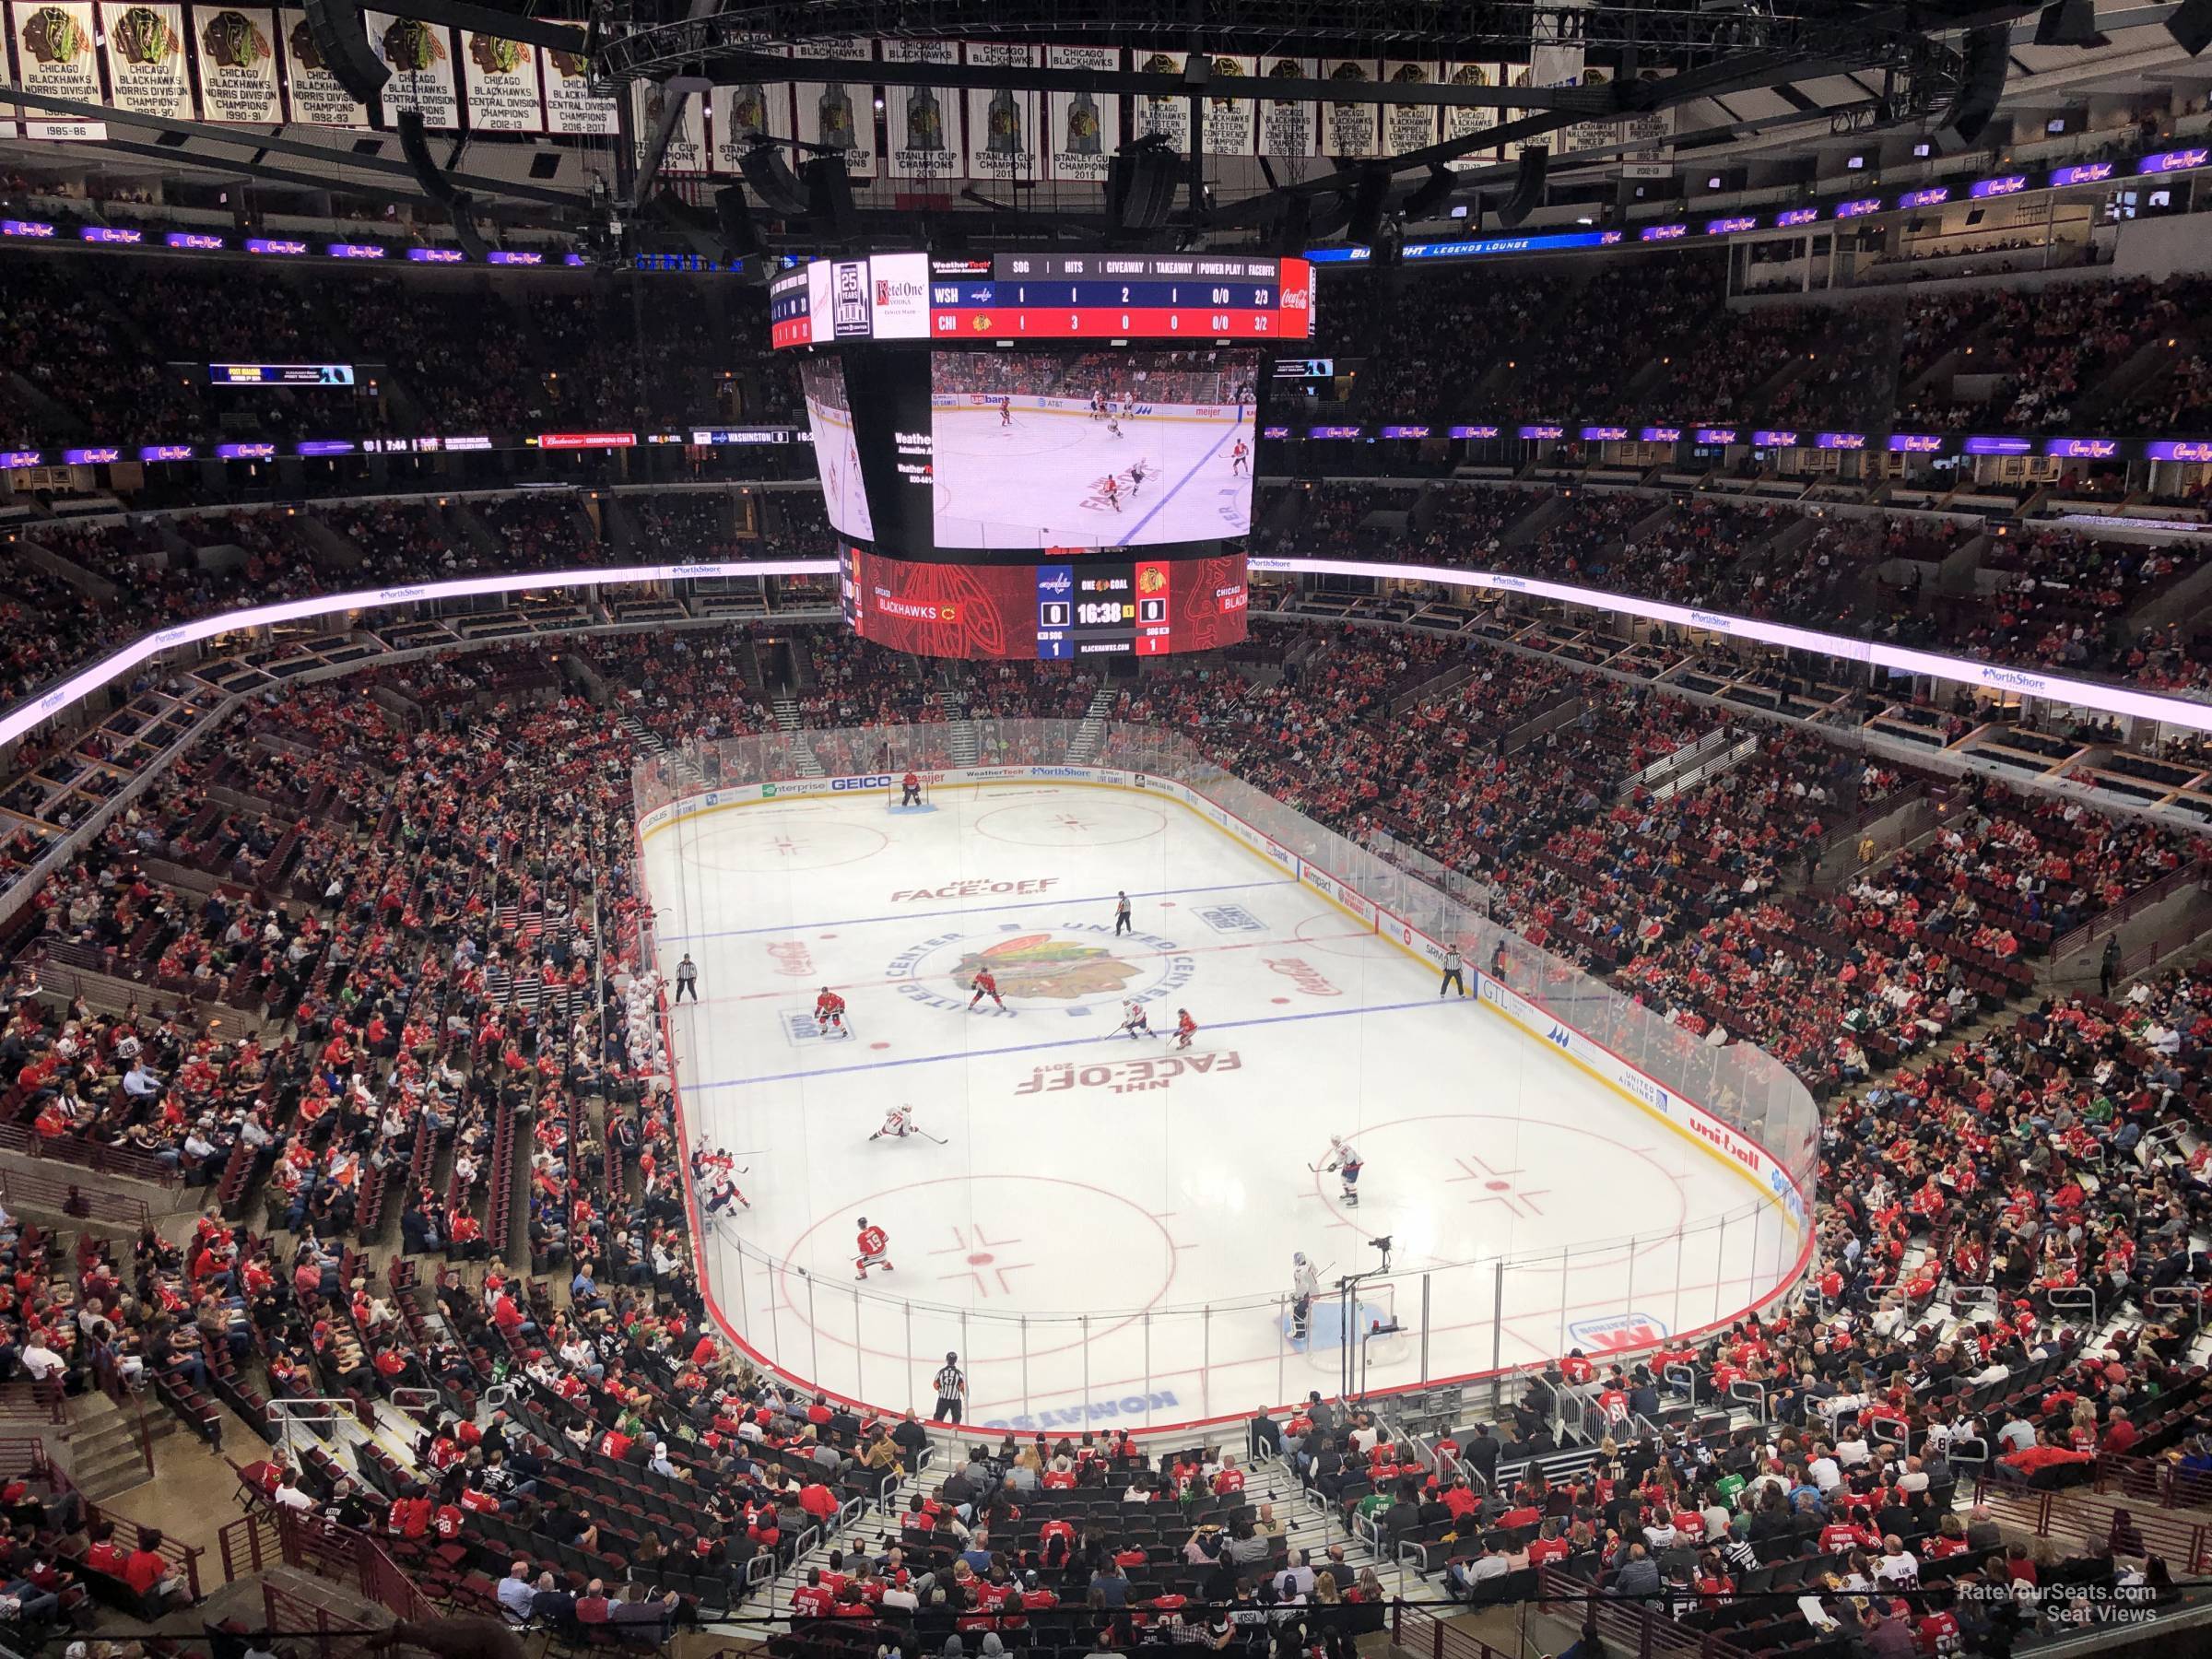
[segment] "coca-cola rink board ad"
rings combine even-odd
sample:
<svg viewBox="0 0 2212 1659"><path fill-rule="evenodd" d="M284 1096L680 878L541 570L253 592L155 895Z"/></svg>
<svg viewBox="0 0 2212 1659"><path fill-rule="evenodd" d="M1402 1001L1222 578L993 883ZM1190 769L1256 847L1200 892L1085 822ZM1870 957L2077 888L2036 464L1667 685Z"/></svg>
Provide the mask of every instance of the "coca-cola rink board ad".
<svg viewBox="0 0 2212 1659"><path fill-rule="evenodd" d="M1177 560L1127 561L1070 549L1040 564L981 564L892 559L848 546L841 554L841 597L845 618L860 636L893 649L919 654L969 658L1065 661L1120 654L1155 655L1215 649L1243 641L1247 630L1247 559L1241 554Z"/></svg>

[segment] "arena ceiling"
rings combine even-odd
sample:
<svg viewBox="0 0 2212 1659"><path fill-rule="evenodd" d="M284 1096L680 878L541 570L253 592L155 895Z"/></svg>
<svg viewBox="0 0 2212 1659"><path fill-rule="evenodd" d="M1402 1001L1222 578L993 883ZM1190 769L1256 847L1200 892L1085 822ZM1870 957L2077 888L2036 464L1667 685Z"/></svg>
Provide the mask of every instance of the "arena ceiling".
<svg viewBox="0 0 2212 1659"><path fill-rule="evenodd" d="M1920 141L1951 152L2041 137L2053 117L2079 129L2181 110L2212 87L2212 53L2193 58L2179 37L2212 28L2212 0L1915 0L1910 5L1852 0L602 0L599 6L385 0L388 12L587 56L621 111L621 132L599 139L434 131L429 148L452 186L470 192L479 214L512 228L601 222L654 204L706 206L738 178L674 169L646 111L673 124L669 90L752 84L931 86L962 95L1006 88L1184 104L1305 96L1335 105L1436 106L1438 141L1383 156L1195 154L1182 162L1177 206L1161 236L1227 246L1281 230L1291 201L1310 207L1314 240L1340 231L1363 184L1395 213L1419 190L1418 216L1441 218L1446 202L1495 207L1520 172L1503 141L1548 150L1550 202L1582 213L1628 196L1620 182L1632 173L1654 197L1724 174L1730 190L1811 184L1846 148L1904 163ZM253 128L60 104L49 97L31 115L104 115L106 140L80 146L0 139L6 164L33 179L90 174L251 182L276 194L328 190L430 209L441 204L388 130L338 131L297 122ZM957 178L924 187L881 176L853 187L860 241L911 240L916 231L975 244L1088 233L1101 214L1098 182ZM1459 84L1272 75L1265 85L1219 71L1275 55L1311 63L1477 60L1513 70L1547 46L1570 49L1581 70L1563 84ZM1012 64L970 50L954 62L893 62L891 42L1133 47L1120 68ZM818 236L755 203L767 246L818 246ZM1657 168L1648 136L1605 143L1608 125L1656 116L1667 133ZM1979 97L1994 113L1976 140L1945 131ZM1481 131L1450 137L1465 110L1480 110Z"/></svg>

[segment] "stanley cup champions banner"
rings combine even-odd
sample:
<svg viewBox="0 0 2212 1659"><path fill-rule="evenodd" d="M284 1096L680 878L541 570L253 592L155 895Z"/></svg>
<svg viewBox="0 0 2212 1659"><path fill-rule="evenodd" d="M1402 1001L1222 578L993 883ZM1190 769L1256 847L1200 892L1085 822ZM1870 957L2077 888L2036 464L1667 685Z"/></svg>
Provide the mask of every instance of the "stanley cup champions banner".
<svg viewBox="0 0 2212 1659"><path fill-rule="evenodd" d="M889 155L888 176L898 181L938 182L961 176L963 166L960 95L952 88L929 85L894 86L887 86L886 146ZM953 41L887 40L882 42L882 61L887 64L951 65L959 62L959 44Z"/></svg>
<svg viewBox="0 0 2212 1659"><path fill-rule="evenodd" d="M970 88L966 93L969 146L967 171L974 179L1032 180L1041 177L1041 141L1043 98L1033 88ZM1039 48L1026 44L969 42L964 50L969 65L1026 69L1039 66Z"/></svg>
<svg viewBox="0 0 2212 1659"><path fill-rule="evenodd" d="M857 181L877 178L879 165L876 149L875 88L871 82L800 82L795 84L797 136L802 143L842 150L848 176ZM797 42L793 53L799 59L866 63L873 55L870 41L861 38L827 38Z"/></svg>

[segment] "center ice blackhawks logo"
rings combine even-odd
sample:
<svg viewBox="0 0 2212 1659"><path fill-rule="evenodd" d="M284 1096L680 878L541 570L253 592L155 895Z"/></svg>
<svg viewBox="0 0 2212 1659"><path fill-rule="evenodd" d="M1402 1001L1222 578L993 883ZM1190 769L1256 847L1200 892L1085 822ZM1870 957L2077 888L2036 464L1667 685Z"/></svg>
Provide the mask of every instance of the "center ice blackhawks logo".
<svg viewBox="0 0 2212 1659"><path fill-rule="evenodd" d="M1111 1008L1125 998L1148 1002L1172 994L1188 983L1195 962L1175 940L1131 932L1116 938L1110 927L1079 923L1057 925L1046 932L1013 924L995 935L963 931L942 934L921 941L891 961L887 974L902 995L933 1006L960 1008L967 1006L970 983L980 971L989 970L1006 999L1063 1005L1070 1016L1088 1016L1096 1006Z"/></svg>

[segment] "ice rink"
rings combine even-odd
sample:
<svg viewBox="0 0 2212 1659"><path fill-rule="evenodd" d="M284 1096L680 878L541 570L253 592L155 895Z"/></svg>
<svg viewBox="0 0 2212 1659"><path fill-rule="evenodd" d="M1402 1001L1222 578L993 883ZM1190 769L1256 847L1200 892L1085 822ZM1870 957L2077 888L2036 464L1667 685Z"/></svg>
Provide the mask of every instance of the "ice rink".
<svg viewBox="0 0 2212 1659"><path fill-rule="evenodd" d="M699 966L701 998L677 1010L672 1030L685 1131L735 1153L751 1208L709 1224L708 1255L718 1302L732 1329L791 1372L883 1407L931 1407L930 1376L952 1349L970 1370L970 1421L1038 1427L1234 1414L1337 1386L1345 1352L1335 1277L1379 1265L1371 1238L1394 1240L1393 1277L1366 1286L1354 1321L1373 1387L1468 1373L1705 1325L1756 1300L1782 1251L1776 1213L1721 1161L1477 1001L1441 997L1431 971L1176 802L1111 787L1012 782L937 788L924 809L894 809L881 789L713 809L651 830L644 858L665 973L687 949ZM1202 1028L1188 1053L1116 1034L1124 997L1143 1001L1158 1031L1187 1006ZM1284 1299L1300 1250L1321 1268L1324 1293L1305 1340L1291 1337ZM860 1217L888 1230L892 1270L856 1282L853 1247ZM1367 1160L1355 1209L1323 1164L1335 1134ZM810 1015L825 982L849 999L851 1035L826 1037ZM888 1109L903 1102L935 1137L869 1141ZM977 964L992 964L1007 1008L967 1009ZM1134 931L1114 935L1119 889L1133 900Z"/></svg>
<svg viewBox="0 0 2212 1659"><path fill-rule="evenodd" d="M1120 418L1121 438L1085 411L1015 407L1005 426L995 406L939 406L934 413L935 534L938 546L951 547L1133 547L1244 535L1250 532L1252 477L1232 468L1235 443L1257 444L1250 410L1216 410L1209 417L1175 406ZM1112 474L1121 493L1117 508L1101 487ZM1133 484L1131 467L1141 464L1145 477Z"/></svg>

